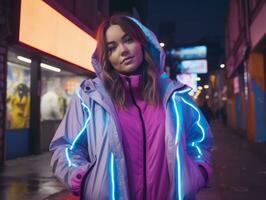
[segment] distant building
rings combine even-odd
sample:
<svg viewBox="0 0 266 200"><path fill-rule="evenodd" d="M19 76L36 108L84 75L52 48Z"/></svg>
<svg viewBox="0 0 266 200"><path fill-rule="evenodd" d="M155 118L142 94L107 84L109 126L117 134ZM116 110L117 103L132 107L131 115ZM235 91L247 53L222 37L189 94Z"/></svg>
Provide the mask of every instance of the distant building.
<svg viewBox="0 0 266 200"><path fill-rule="evenodd" d="M227 77L229 78L228 89L227 113L229 125L235 129L241 130L250 141L266 141L266 97L265 93L266 87L266 25L265 21L266 17L266 1L251 0L249 1L227 1L229 2L226 19L226 63Z"/></svg>

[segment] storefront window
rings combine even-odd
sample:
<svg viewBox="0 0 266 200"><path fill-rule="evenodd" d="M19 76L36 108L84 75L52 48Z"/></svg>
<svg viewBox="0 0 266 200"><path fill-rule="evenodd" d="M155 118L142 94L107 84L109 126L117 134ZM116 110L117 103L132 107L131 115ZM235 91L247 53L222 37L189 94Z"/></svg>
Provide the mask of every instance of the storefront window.
<svg viewBox="0 0 266 200"><path fill-rule="evenodd" d="M10 129L29 128L30 102L30 72L29 63L21 61L17 58L18 56L14 53L8 53L7 72L7 104L6 129Z"/></svg>
<svg viewBox="0 0 266 200"><path fill-rule="evenodd" d="M80 85L80 84L86 77L78 76L69 72L61 70L60 72L54 72L46 69L42 69L42 85L41 108L41 121L48 120L60 120L62 119L67 107L68 106L72 96Z"/></svg>

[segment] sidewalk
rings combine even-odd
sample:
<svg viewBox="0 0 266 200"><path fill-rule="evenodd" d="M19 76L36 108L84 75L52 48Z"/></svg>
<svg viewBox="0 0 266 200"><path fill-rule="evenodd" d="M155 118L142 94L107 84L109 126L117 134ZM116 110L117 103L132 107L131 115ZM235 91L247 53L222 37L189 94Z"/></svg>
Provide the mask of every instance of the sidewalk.
<svg viewBox="0 0 266 200"><path fill-rule="evenodd" d="M213 159L214 163L213 174L214 176L211 182L212 186L201 191L197 196L197 200L247 200L254 199L259 200L265 199L266 192L266 157L264 160L252 151L250 150L250 146L245 138L239 136L228 129L224 128L217 123L214 123L212 127L215 139L215 145L213 151ZM32 156L6 161L5 166L3 171L0 171L0 200L78 200L79 198L71 195L70 193L66 191L63 185L54 178L49 165L50 157L50 153L46 153L38 156Z"/></svg>
<svg viewBox="0 0 266 200"><path fill-rule="evenodd" d="M214 166L213 170L214 174L214 188L218 190L217 198L213 198L214 200L218 199L225 200L248 200L252 199L261 200L266 199L266 157L262 157L260 153L258 152L259 148L254 148L255 143L250 145L245 137L239 135L237 132L233 132L231 129L223 127L217 121L213 126L213 132L215 140L215 144L213 150L213 156ZM266 149L260 148L265 152ZM208 199L207 197L202 199Z"/></svg>
<svg viewBox="0 0 266 200"><path fill-rule="evenodd" d="M48 197L52 194L60 193L61 191L65 190L63 186L54 178L49 165L50 153L46 153L41 155L36 156L32 156L6 161L4 169L0 173L0 200L40 200L44 199Z"/></svg>

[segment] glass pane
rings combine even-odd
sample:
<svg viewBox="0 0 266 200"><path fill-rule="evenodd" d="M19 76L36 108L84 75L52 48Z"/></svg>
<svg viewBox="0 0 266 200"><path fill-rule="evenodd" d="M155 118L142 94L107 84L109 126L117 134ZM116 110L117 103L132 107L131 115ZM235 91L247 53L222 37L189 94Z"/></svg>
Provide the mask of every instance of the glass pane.
<svg viewBox="0 0 266 200"><path fill-rule="evenodd" d="M42 85L41 108L41 121L48 120L61 120L65 114L67 106L68 106L71 99L76 90L80 85L80 84L86 77L78 76L69 72L61 70L60 72L54 72L46 69L42 69Z"/></svg>
<svg viewBox="0 0 266 200"><path fill-rule="evenodd" d="M29 128L30 104L30 71L29 64L25 63L25 64L17 59L17 55L14 53L8 53L7 72L7 107L6 128L8 129Z"/></svg>

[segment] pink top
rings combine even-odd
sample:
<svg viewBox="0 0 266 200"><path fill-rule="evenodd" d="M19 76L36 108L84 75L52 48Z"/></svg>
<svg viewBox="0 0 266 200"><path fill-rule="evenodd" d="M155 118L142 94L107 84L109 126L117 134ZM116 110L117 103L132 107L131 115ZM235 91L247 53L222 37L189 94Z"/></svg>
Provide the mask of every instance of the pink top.
<svg viewBox="0 0 266 200"><path fill-rule="evenodd" d="M129 184L130 199L135 200L143 200L146 195L146 199L167 199L169 191L169 177L165 152L165 112L163 107L161 104L155 107L147 103L142 99L139 86L141 75L132 75L130 76L120 75L125 87L126 95L126 109L116 108L122 129L122 141L127 165L127 169Z"/></svg>

